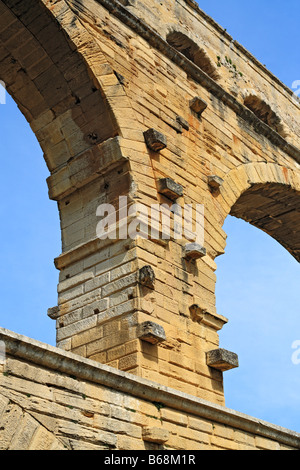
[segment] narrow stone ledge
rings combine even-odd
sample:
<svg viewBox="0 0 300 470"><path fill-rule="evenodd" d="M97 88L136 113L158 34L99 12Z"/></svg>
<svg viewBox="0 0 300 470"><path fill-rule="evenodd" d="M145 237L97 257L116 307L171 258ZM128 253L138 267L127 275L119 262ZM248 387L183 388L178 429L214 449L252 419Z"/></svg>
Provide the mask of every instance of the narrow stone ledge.
<svg viewBox="0 0 300 470"><path fill-rule="evenodd" d="M163 444L167 442L169 439L169 431L162 428L154 427L144 427L142 431L142 437L143 441L155 443L159 444Z"/></svg>
<svg viewBox="0 0 300 470"><path fill-rule="evenodd" d="M183 117L179 116L176 117L176 121L180 126L180 127L188 131L189 129L189 124Z"/></svg>
<svg viewBox="0 0 300 470"><path fill-rule="evenodd" d="M200 97L196 97L192 99L189 104L190 105L190 109L200 117L208 106L206 102L201 98Z"/></svg>
<svg viewBox="0 0 300 470"><path fill-rule="evenodd" d="M137 336L140 340L145 341L154 345L162 342L166 341L166 335L163 327L153 322L148 321L139 325L137 329Z"/></svg>
<svg viewBox="0 0 300 470"><path fill-rule="evenodd" d="M212 176L208 176L208 184L212 192L219 191L220 187L223 185L224 181L223 179L215 175L210 175Z"/></svg>
<svg viewBox="0 0 300 470"><path fill-rule="evenodd" d="M154 129L150 129L146 131L145 130L144 135L145 141L148 148L155 152L158 152L162 150L167 147L167 139L165 135Z"/></svg>
<svg viewBox="0 0 300 470"><path fill-rule="evenodd" d="M157 49L182 69L192 78L204 87L218 99L228 106L247 123L255 128L255 123L260 126L260 133L269 139L275 145L300 163L300 149L289 143L258 118L232 95L225 90L204 72L181 53L169 45L165 39L164 39L143 21L135 16L120 3L116 0L95 0L104 6L108 11L147 41L153 47ZM291 90L280 82L274 75L265 68L243 47L234 40L234 43L242 52L261 68L286 91L291 94ZM201 12L204 17L220 31L219 26L208 16ZM183 0L188 3L195 4L194 0ZM232 39L223 29L222 34Z"/></svg>
<svg viewBox="0 0 300 470"><path fill-rule="evenodd" d="M105 141L77 156L62 167L57 170L50 176L47 179L49 198L57 201L71 194L78 189L93 181L99 177L119 166L128 162L128 158L123 155L121 147L121 138L118 136ZM81 168L80 172L77 168Z"/></svg>
<svg viewBox="0 0 300 470"><path fill-rule="evenodd" d="M59 270L61 270L67 267L72 264L90 256L95 253L116 243L116 241L111 239L102 240L97 237L86 242L68 251L61 254L57 257L54 260L55 267ZM134 245L134 240L129 239L125 249L130 250Z"/></svg>
<svg viewBox="0 0 300 470"><path fill-rule="evenodd" d="M224 349L216 349L218 350L213 350L206 353L206 361L207 365L215 369L219 370L223 372L239 367L239 363L237 354L231 352Z"/></svg>
<svg viewBox="0 0 300 470"><path fill-rule="evenodd" d="M163 178L158 181L158 192L164 195L173 201L183 196L183 187L170 178Z"/></svg>
<svg viewBox="0 0 300 470"><path fill-rule="evenodd" d="M205 256L206 256L207 252L205 248L200 245L196 243L191 243L184 246L184 258L188 259L189 260L194 260L202 258Z"/></svg>

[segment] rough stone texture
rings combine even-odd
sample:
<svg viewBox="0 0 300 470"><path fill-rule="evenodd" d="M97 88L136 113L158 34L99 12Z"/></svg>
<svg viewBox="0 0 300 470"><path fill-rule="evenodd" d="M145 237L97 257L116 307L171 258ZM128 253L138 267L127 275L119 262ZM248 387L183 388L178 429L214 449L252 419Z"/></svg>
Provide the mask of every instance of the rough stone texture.
<svg viewBox="0 0 300 470"><path fill-rule="evenodd" d="M159 325L153 322L149 321L138 326L137 337L142 340L152 344L157 344L166 341L166 337L164 329Z"/></svg>
<svg viewBox="0 0 300 470"><path fill-rule="evenodd" d="M160 132L154 129L148 129L150 130L144 132L144 135L147 146L152 150L156 152L158 152L163 149L167 147L167 140L165 136Z"/></svg>
<svg viewBox="0 0 300 470"><path fill-rule="evenodd" d="M211 190L214 191L220 190L220 188L224 182L223 179L215 175L212 175L208 176L208 183Z"/></svg>
<svg viewBox="0 0 300 470"><path fill-rule="evenodd" d="M147 427L143 429L142 437L144 441L151 442L159 444L166 444L170 437L170 435L169 431L164 429L165 428L151 427Z"/></svg>
<svg viewBox="0 0 300 470"><path fill-rule="evenodd" d="M6 343L8 353L4 373L0 377L0 450L146 450L151 445L160 445L159 450L300 450L300 435L280 427L275 426L185 393L155 383L41 343L0 328L0 339Z"/></svg>
<svg viewBox="0 0 300 470"><path fill-rule="evenodd" d="M46 0L0 0L0 77L28 121L42 148L50 175L47 180L50 198L57 202L61 221L62 253L54 260L59 273L57 309L51 313L57 327L57 347L75 353L82 362L86 358L132 374L133 380L146 379L216 405L224 405L223 375L206 364L206 352L220 348L218 332L226 321L215 307L216 258L225 252L226 235L222 227L228 214L242 218L274 237L299 261L300 203L300 118L299 105L290 90L199 8L193 0L123 0L79 0L50 2ZM121 238L101 240L97 238L98 206L104 203L118 207L119 196L127 196L130 205L137 202L148 208L169 202L159 191L158 181L169 177L183 188L182 204L205 205L205 252L191 262L183 256L188 239L176 239L173 226L170 239ZM99 416L91 428L89 417L79 415L81 424L62 421L51 427L45 417L46 429L68 438L69 446L116 446L112 437L100 432ZM209 416L205 426L204 445L229 448L246 439L241 419L228 433L212 434ZM167 340L154 346L137 338L138 325L149 321L162 325ZM198 421L195 428L185 423L167 445L185 448L201 433ZM143 266L151 266L155 272L155 290L140 285L138 273ZM141 428L131 427L130 437L120 437L117 448L125 448L141 441ZM145 141L145 133L152 128L160 138L159 152L150 151ZM255 436L258 428L254 427L249 436L250 447L279 444ZM208 105L200 118L189 106L196 95ZM41 398L55 408L59 400L43 384ZM14 388L21 394L18 379L4 375L11 398ZM207 180L212 174L224 182L212 192ZM189 416L177 410L179 422L189 423ZM128 218L118 209L118 227ZM191 315L190 306L199 305L197 316ZM31 360L26 356L24 368L29 374ZM33 378L29 378L28 385L31 391ZM169 409L168 419L175 419ZM21 411L16 407L11 416Z"/></svg>
<svg viewBox="0 0 300 470"><path fill-rule="evenodd" d="M183 196L183 188L182 186L178 184L170 178L163 178L158 181L158 191L162 194L163 194L167 197L172 200L177 200L178 198Z"/></svg>
<svg viewBox="0 0 300 470"><path fill-rule="evenodd" d="M189 125L188 121L186 121L183 117L179 116L177 116L176 119L177 123L184 129L188 131L189 129Z"/></svg>
<svg viewBox="0 0 300 470"><path fill-rule="evenodd" d="M141 286L147 287L151 289L154 289L155 285L155 281L156 277L155 278L155 273L151 266L143 266L139 271L139 282Z"/></svg>
<svg viewBox="0 0 300 470"><path fill-rule="evenodd" d="M239 366L239 363L237 354L231 352L223 349L216 349L218 350L208 351L206 354L207 361L207 365L218 370L221 370L222 372L236 368Z"/></svg>
<svg viewBox="0 0 300 470"><path fill-rule="evenodd" d="M184 254L185 258L189 259L193 259L196 260L204 257L207 253L205 248L200 245L196 243L190 243L184 246Z"/></svg>
<svg viewBox="0 0 300 470"><path fill-rule="evenodd" d="M200 117L207 107L207 103L202 99L199 97L194 97L190 102L190 109Z"/></svg>

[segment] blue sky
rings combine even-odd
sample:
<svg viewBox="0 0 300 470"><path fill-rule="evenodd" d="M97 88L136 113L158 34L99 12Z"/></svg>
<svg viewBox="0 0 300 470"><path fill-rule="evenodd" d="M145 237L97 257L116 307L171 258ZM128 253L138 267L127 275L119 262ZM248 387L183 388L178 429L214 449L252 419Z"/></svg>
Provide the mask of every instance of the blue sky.
<svg viewBox="0 0 300 470"><path fill-rule="evenodd" d="M53 259L61 253L59 218L56 202L49 201L46 179L49 175L40 146L26 121L11 98L7 95L5 105L0 105L0 160L2 168L0 175L0 216L1 220L0 245L1 264L0 268L1 290L1 326L36 339L55 345L55 324L47 315L47 308L57 305L57 293L58 271L54 268Z"/></svg>
<svg viewBox="0 0 300 470"><path fill-rule="evenodd" d="M300 338L299 289L300 279L299 264L279 244L264 233L240 220L229 217L223 226L228 236L226 254L218 259L217 282L217 300L218 312L228 318L229 322L220 334L220 346L239 354L241 368L225 373L225 389L226 405L236 410L300 432L300 366L292 363L292 343ZM0 105L0 160L2 168L0 175L0 215L1 219L0 246L1 263L0 267L1 295L0 326L55 346L55 323L47 317L47 309L57 304L57 293L58 272L51 261L61 252L59 220L56 202L49 201L46 180L48 173L39 145L25 120L12 100L7 96L7 105ZM201 8L210 15L286 84L290 87L294 81L300 79L300 59L298 15L298 1L271 1L264 0L247 2L210 0L199 2Z"/></svg>

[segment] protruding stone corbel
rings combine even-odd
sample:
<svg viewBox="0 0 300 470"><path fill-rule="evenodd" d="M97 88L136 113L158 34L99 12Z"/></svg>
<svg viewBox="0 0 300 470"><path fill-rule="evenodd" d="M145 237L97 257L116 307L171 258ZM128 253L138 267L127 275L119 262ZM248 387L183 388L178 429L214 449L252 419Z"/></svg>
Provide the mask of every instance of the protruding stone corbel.
<svg viewBox="0 0 300 470"><path fill-rule="evenodd" d="M200 117L208 106L206 102L201 98L197 96L192 99L189 104L192 111Z"/></svg>
<svg viewBox="0 0 300 470"><path fill-rule="evenodd" d="M216 349L206 353L206 362L208 366L223 372L239 367L239 363L237 354L231 352L224 349Z"/></svg>
<svg viewBox="0 0 300 470"><path fill-rule="evenodd" d="M59 316L60 311L58 306L54 306L56 307L49 308L47 312L47 314L51 319L56 320Z"/></svg>
<svg viewBox="0 0 300 470"><path fill-rule="evenodd" d="M143 133L144 135L145 141L148 148L155 152L158 152L162 150L167 147L167 139L165 135L156 130L151 128L152 129L149 129Z"/></svg>
<svg viewBox="0 0 300 470"><path fill-rule="evenodd" d="M184 258L188 259L189 260L194 260L202 258L205 256L206 256L207 252L205 248L199 244L195 243L191 243L184 246Z"/></svg>
<svg viewBox="0 0 300 470"><path fill-rule="evenodd" d="M155 279L156 281L155 273L152 267L150 266L143 266L139 271L139 278L138 280L140 285L147 287L151 289L154 289L155 285Z"/></svg>
<svg viewBox="0 0 300 470"><path fill-rule="evenodd" d="M189 308L190 312L191 320L200 324L208 326L218 331L222 329L224 325L228 322L228 319L223 316L216 314L218 313L213 313L209 312L206 308L197 304L194 304Z"/></svg>
<svg viewBox="0 0 300 470"><path fill-rule="evenodd" d="M205 308L201 307L197 304L194 304L189 308L191 316L191 319L196 322L201 322L204 316L207 312L207 311Z"/></svg>
<svg viewBox="0 0 300 470"><path fill-rule="evenodd" d="M159 193L163 194L167 197L172 200L175 200L183 196L183 187L174 181L170 178L163 178L158 181L158 189Z"/></svg>
<svg viewBox="0 0 300 470"><path fill-rule="evenodd" d="M162 342L166 341L166 335L163 327L153 322L149 321L148 321L139 325L137 329L137 336L140 340L145 341L154 345Z"/></svg>
<svg viewBox="0 0 300 470"><path fill-rule="evenodd" d="M225 181L221 178L215 175L211 175L209 176L208 177L208 183L209 187L212 192L219 191L220 188L224 182Z"/></svg>

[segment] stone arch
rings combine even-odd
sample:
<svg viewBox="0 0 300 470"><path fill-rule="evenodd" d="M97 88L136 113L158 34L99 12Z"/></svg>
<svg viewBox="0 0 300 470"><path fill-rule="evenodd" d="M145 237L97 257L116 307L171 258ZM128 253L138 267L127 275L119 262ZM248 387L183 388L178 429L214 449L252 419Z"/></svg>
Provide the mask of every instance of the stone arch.
<svg viewBox="0 0 300 470"><path fill-rule="evenodd" d="M47 181L49 189L49 198L58 202L61 226L62 252L68 251L71 228L68 232L66 226L70 218L70 209L72 201L79 206L84 198L91 197L90 206L98 203L100 182L96 182L93 194L88 196L89 184L102 178L107 169L114 169L117 176L127 188L128 172L124 170L124 176L117 174L116 166L128 166L128 159L124 157L121 148L122 137L126 137L126 131L121 131L120 119L124 116L124 106L130 108L123 86L92 36L86 29L69 3L63 0L53 3L46 0L30 0L23 2L16 0L0 0L0 79L30 125L42 149L50 175ZM93 233L84 227L82 235L75 239L72 250L91 241ZM86 217L90 208L87 203L84 211L78 217ZM129 121L129 113L125 114Z"/></svg>
<svg viewBox="0 0 300 470"><path fill-rule="evenodd" d="M213 64L205 50L202 48L185 34L181 32L177 31L173 31L168 33L166 39L168 43L178 51L190 60L214 80L218 80L220 77L215 66Z"/></svg>
<svg viewBox="0 0 300 470"><path fill-rule="evenodd" d="M0 78L30 125L42 149L50 175L47 181L50 199L57 200L60 214L64 212L63 198L97 178L109 167L114 167L121 163L128 165L128 159L123 158L121 137L127 137L127 127L121 131L121 121L126 111L126 120L134 119L133 112L118 76L107 62L105 57L94 38L85 27L78 14L68 2L62 0L53 4L46 0L29 0L25 3L17 0L0 0ZM81 238L81 243L87 241Z"/></svg>
<svg viewBox="0 0 300 470"><path fill-rule="evenodd" d="M64 1L51 6L47 1L30 0L24 2L2 0L0 4L0 78L5 83L7 91L13 98L31 126L42 148L49 171L52 173L80 154L96 147L100 143L119 134L119 129L110 106L92 68L88 64L89 45L85 49L85 55L79 46L89 39L74 14Z"/></svg>
<svg viewBox="0 0 300 470"><path fill-rule="evenodd" d="M225 209L222 218L222 225L228 214L241 218L267 233L275 239L290 252L296 260L300 262L300 243L299 239L300 223L300 177L299 173L289 168L273 163L251 163L241 166L229 172L225 178L220 190L221 203Z"/></svg>

